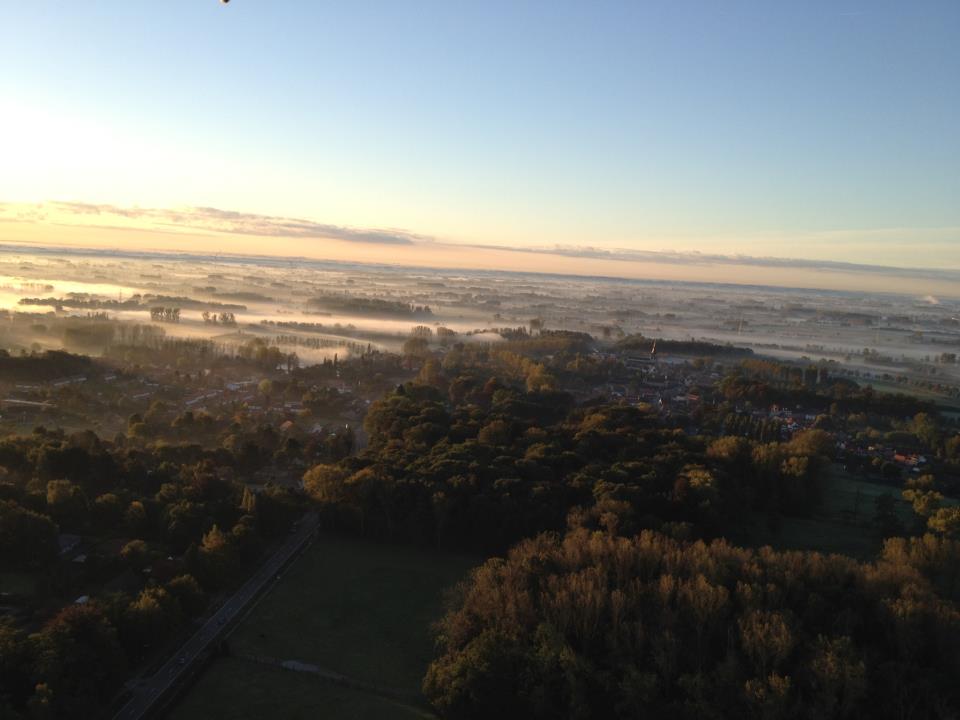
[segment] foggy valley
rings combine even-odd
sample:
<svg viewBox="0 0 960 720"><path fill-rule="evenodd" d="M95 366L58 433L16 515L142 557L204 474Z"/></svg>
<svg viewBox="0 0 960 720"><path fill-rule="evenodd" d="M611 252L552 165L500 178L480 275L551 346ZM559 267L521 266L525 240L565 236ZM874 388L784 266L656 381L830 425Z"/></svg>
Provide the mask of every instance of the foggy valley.
<svg viewBox="0 0 960 720"><path fill-rule="evenodd" d="M56 2L0 2L0 532L0 720L959 720L960 705L960 2L643 0L451 3L224 0Z"/></svg>
<svg viewBox="0 0 960 720"><path fill-rule="evenodd" d="M430 328L429 342L441 350L456 342L504 342L500 329L537 328L587 333L594 342L593 352L611 350L627 336L696 341L748 348L758 355L800 363L826 364L842 374L887 390L897 387L932 396L956 397L960 376L960 298L619 279L486 271L441 271L382 265L265 258L95 252L57 255L53 248L37 255L21 249L0 259L0 344L11 353L64 349L101 355L128 342L118 327L142 325L151 330L136 342L155 343L174 338L210 341L226 354L255 339L295 354L303 366L372 350L398 352L417 326ZM150 316L153 308L176 309L176 319Z"/></svg>

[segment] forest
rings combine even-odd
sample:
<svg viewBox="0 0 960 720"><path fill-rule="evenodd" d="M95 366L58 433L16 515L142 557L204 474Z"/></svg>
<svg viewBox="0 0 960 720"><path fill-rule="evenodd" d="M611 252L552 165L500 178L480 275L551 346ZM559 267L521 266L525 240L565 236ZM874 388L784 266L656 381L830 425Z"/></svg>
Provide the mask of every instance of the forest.
<svg viewBox="0 0 960 720"><path fill-rule="evenodd" d="M927 401L878 393L831 374L828 369L751 358L694 358L657 369L666 384L687 377L696 403L668 412L654 404L620 400L596 389L643 384L650 368L631 375L621 356L594 353L590 336L572 332L510 332L502 343L466 343L414 326L401 356L364 349L355 357L307 366L258 337L228 351L211 342L117 327L117 337L102 360L60 352L0 357L4 376L37 383L69 376L128 383L148 371L168 387L114 437L44 428L0 439L0 572L32 585L28 595L7 595L4 602L19 609L0 623L3 709L9 717L90 717L114 699L124 679L188 630L209 604L241 583L308 507L318 511L324 533L483 559L449 594L445 613L434 628L436 651L423 680L423 698L443 718L746 717L769 718L947 718L958 706L960 555L960 432ZM785 521L816 519L838 466L885 487L861 531L879 548L870 559L765 546ZM867 447L906 447L929 458L922 472L911 472ZM207 397L212 388L236 397L211 410L185 408L183 397ZM761 407L806 407L801 426ZM324 422L359 408L362 427L328 426ZM83 539L82 563L64 559L64 545L72 537Z"/></svg>
<svg viewBox="0 0 960 720"><path fill-rule="evenodd" d="M876 424L898 423L898 412L923 410L925 405L840 387L822 375L776 369L783 379L761 381L751 360L723 379L715 419L703 419L717 434L690 435L684 418L667 421L652 411L599 401L577 404L569 394L487 376L451 351L441 367L424 362L418 382L404 384L370 407L364 425L372 441L366 453L313 467L304 475L304 486L335 528L388 542L414 543L493 555L459 586L437 630L438 654L424 679L424 693L444 718L743 717L781 718L862 717L949 717L958 704L960 511L932 508L946 486L931 477L906 480L904 497L915 499L916 522L908 528L890 522L889 508L878 500L872 533L887 538L875 560L759 547L754 531L783 517L807 517L817 510L830 464L839 460L835 435L822 428L805 429L784 440L779 431L764 438L723 422L724 397L736 383L769 382L772 393L807 393L832 410L834 427L857 422L855 413L867 410ZM958 441L927 432L923 412L901 432L943 459L949 473Z"/></svg>
<svg viewBox="0 0 960 720"><path fill-rule="evenodd" d="M756 717L760 718L951 717L960 699L960 616L958 610L960 542L931 537L889 540L874 563L861 563L836 555L736 548L724 540L683 542L650 530L630 537L575 527L565 534L545 534L519 543L505 558L488 560L461 586L454 607L439 624L439 655L428 670L423 688L444 718L625 718L648 717L713 718Z"/></svg>
<svg viewBox="0 0 960 720"><path fill-rule="evenodd" d="M130 437L105 441L91 432L71 434L39 428L32 436L0 440L0 565L4 571L35 579L31 598L5 597L3 602L29 610L34 618L17 613L0 618L0 710L4 717L86 718L96 716L115 694L129 670L137 667L202 614L210 597L240 581L255 566L274 538L283 536L303 510L303 500L291 489L269 486L254 494L242 483L252 453L258 452L257 431L216 450L188 444L174 446L142 442L132 421ZM83 536L86 549L71 562L61 562L63 539ZM281 449L272 462L289 463Z"/></svg>

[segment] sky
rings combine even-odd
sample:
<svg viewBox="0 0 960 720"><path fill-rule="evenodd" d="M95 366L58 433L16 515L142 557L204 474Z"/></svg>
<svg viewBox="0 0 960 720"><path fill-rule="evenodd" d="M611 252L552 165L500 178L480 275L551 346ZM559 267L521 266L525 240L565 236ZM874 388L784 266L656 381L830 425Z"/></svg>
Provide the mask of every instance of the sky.
<svg viewBox="0 0 960 720"><path fill-rule="evenodd" d="M647 272L650 258L629 253L666 252L649 272L704 264L676 260L677 254L807 259L809 272L830 269L829 262L960 271L960 3L955 0L629 1L331 2L308 0L165 0L161 2L0 0L0 199L0 241L259 251L315 257L350 255L378 262L417 256L433 263L528 265L551 270L601 258L632 277ZM750 259L741 266L745 283L770 274L770 265ZM728 260L712 265L719 274L732 273Z"/></svg>

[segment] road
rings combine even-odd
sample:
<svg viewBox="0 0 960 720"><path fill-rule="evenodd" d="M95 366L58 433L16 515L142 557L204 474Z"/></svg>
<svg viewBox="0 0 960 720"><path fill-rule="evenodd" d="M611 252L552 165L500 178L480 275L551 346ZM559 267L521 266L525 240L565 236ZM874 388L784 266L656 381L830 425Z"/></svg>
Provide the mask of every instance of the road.
<svg viewBox="0 0 960 720"><path fill-rule="evenodd" d="M147 716L155 707L191 670L194 663L204 655L214 641L221 637L229 626L256 597L274 581L281 570L308 542L318 527L319 519L316 513L307 513L299 522L297 529L259 570L207 620L201 628L181 646L177 652L151 676L146 677L131 685L131 699L114 715L114 720L139 720Z"/></svg>

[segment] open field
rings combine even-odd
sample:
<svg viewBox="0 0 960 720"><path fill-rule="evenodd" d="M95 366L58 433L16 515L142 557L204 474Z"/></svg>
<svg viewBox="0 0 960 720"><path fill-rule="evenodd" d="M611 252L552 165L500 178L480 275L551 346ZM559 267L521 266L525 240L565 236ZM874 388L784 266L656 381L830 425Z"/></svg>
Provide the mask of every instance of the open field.
<svg viewBox="0 0 960 720"><path fill-rule="evenodd" d="M828 518L837 519L842 518L845 513L851 513L855 522L869 522L875 515L877 497L878 498L888 493L896 499L896 509L901 521L905 523L911 522L913 518L912 506L900 497L900 488L889 485L864 481L850 474L837 465L832 465L825 488L821 513Z"/></svg>
<svg viewBox="0 0 960 720"><path fill-rule="evenodd" d="M428 711L394 700L331 684L307 675L267 667L239 659L227 657L219 659L208 669L195 687L168 716L173 720L245 720L255 718L282 718L292 720L315 720L319 718L348 718L352 720L380 720L386 718L401 720L420 720L434 717Z"/></svg>
<svg viewBox="0 0 960 720"><path fill-rule="evenodd" d="M940 406L943 411L954 414L960 411L960 405L956 399L926 388L900 384L877 379L862 383L871 386L878 392L907 395L923 400L932 402Z"/></svg>
<svg viewBox="0 0 960 720"><path fill-rule="evenodd" d="M36 588L36 580L31 574L22 572L0 572L0 593L16 595L34 595Z"/></svg>
<svg viewBox="0 0 960 720"><path fill-rule="evenodd" d="M476 561L466 557L336 537L322 537L290 568L283 580L256 607L229 640L233 655L261 655L310 663L354 680L413 695L417 693L432 652L429 625L441 615L444 590L460 580ZM334 718L424 717L424 711L399 701L342 687L309 675L271 668L236 657L217 659L169 716L178 720L205 718L315 717Z"/></svg>
<svg viewBox="0 0 960 720"><path fill-rule="evenodd" d="M863 559L872 557L880 550L881 543L871 523L875 513L877 497L890 493L896 501L896 510L902 523L908 526L914 521L911 505L900 498L900 488L863 481L844 471L839 465L833 465L826 479L821 507L811 518L785 517L778 531L774 532L758 524L757 539L761 544L769 544L778 549L812 550L829 553L840 553Z"/></svg>

